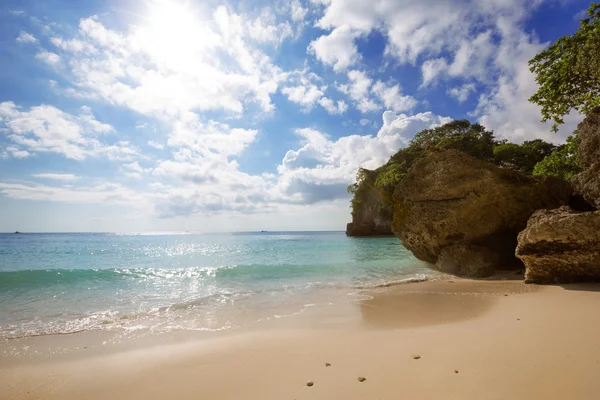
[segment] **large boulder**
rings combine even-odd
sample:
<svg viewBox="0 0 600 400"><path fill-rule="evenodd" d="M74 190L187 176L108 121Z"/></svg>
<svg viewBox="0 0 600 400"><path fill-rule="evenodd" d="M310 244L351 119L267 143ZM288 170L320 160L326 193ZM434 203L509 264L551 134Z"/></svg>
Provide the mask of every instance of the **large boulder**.
<svg viewBox="0 0 600 400"><path fill-rule="evenodd" d="M552 210L537 210L529 220L525 229L519 234L516 254L524 263L526 267L525 281L529 283L565 283L587 281L600 281L600 211L592 212L580 212L567 207L562 207Z"/></svg>
<svg viewBox="0 0 600 400"><path fill-rule="evenodd" d="M569 184L557 178L526 176L509 169L504 169L454 150L436 151L412 166L403 182L397 187L394 200L394 213L393 230L407 248L419 259L437 264L437 269L475 277L488 276L497 268L514 266L518 268L523 267L514 256L518 233L525 228L527 221L534 211L541 208L554 208L568 203L571 192Z"/></svg>
<svg viewBox="0 0 600 400"><path fill-rule="evenodd" d="M581 162L585 170L573 178L573 184L577 193L581 194L586 201L591 204L597 209L600 209L600 107L594 109L577 127L579 143L578 154Z"/></svg>

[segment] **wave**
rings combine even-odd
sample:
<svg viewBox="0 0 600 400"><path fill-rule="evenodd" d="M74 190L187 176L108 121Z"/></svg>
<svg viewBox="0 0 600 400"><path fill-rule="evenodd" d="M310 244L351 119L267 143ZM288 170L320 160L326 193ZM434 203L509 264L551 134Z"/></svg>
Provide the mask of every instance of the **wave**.
<svg viewBox="0 0 600 400"><path fill-rule="evenodd" d="M399 280L388 281L381 283L362 285L358 285L352 286L356 289L370 289L383 288L413 283L417 283L429 281L430 277L426 275L420 274L415 277L412 277Z"/></svg>

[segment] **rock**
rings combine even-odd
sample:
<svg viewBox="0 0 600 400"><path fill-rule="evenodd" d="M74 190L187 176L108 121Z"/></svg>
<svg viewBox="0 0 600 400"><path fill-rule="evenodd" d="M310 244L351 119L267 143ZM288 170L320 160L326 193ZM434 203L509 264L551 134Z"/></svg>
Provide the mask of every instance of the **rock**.
<svg viewBox="0 0 600 400"><path fill-rule="evenodd" d="M460 373L459 372L459 371L455 369L454 372L456 374Z"/></svg>
<svg viewBox="0 0 600 400"><path fill-rule="evenodd" d="M595 107L577 127L577 136L579 141L578 152L579 158L585 168L589 168L593 164L600 162L600 107Z"/></svg>
<svg viewBox="0 0 600 400"><path fill-rule="evenodd" d="M597 209L600 209L600 107L596 107L577 127L579 143L578 150L579 158L585 170L573 178L573 184L576 192L582 195L585 200Z"/></svg>
<svg viewBox="0 0 600 400"><path fill-rule="evenodd" d="M404 245L419 259L437 264L436 268L462 275L477 277L489 276L496 269L503 267L523 268L514 255L518 233L525 227L528 219L535 210L542 208L554 208L568 203L572 190L568 183L556 178L527 176L509 169L499 167L454 150L436 151L412 166L403 182L396 189L394 200L394 218L392 228Z"/></svg>
<svg viewBox="0 0 600 400"><path fill-rule="evenodd" d="M486 248L465 243L458 244L449 246L442 249L435 266L442 272L460 275L464 275L474 277L485 277L493 274L494 268L499 262L499 257L497 253Z"/></svg>
<svg viewBox="0 0 600 400"><path fill-rule="evenodd" d="M573 177L572 182L575 189L583 197L585 201L592 205L596 209L600 209L600 162L594 164L582 172Z"/></svg>
<svg viewBox="0 0 600 400"><path fill-rule="evenodd" d="M325 363L326 368L327 367L330 367L332 365L329 363Z"/></svg>
<svg viewBox="0 0 600 400"><path fill-rule="evenodd" d="M516 254L526 265L525 283L563 283L589 281L600 281L600 211L590 212L579 212L565 206L554 210L538 210L529 220L526 228L519 234Z"/></svg>
<svg viewBox="0 0 600 400"><path fill-rule="evenodd" d="M360 376L362 377L358 377L358 381L360 382L364 382L366 379L367 378Z"/></svg>
<svg viewBox="0 0 600 400"><path fill-rule="evenodd" d="M421 356L420 355L417 355L413 356L413 360L414 358L416 360L421 358Z"/></svg>
<svg viewBox="0 0 600 400"><path fill-rule="evenodd" d="M308 381L306 384L306 386L312 387L314 384L314 382L312 381Z"/></svg>
<svg viewBox="0 0 600 400"><path fill-rule="evenodd" d="M366 192L362 195L359 204L353 205L352 218L352 222L347 224L346 233L349 236L384 236L382 235L392 236L392 222L393 206L385 193L375 188L374 186L377 175L376 171L367 171L366 179L371 183L365 188Z"/></svg>

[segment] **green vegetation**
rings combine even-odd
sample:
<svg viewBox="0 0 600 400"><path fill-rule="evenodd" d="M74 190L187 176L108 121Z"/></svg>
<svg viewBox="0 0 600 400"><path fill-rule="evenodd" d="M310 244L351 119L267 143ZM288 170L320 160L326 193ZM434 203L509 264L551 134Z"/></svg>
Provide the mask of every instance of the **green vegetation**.
<svg viewBox="0 0 600 400"><path fill-rule="evenodd" d="M494 146L498 144L495 140L492 131L486 131L484 127L478 124L472 124L467 120L457 120L436 128L424 130L416 134L408 147L402 149L392 156L386 164L373 171L362 168L358 171L355 184L349 186L348 191L353 194L352 204L353 214L357 211L368 195L374 191L389 205L396 187L403 180L411 166L417 161L425 157L430 149L455 149L466 153L472 156L488 161L494 161Z"/></svg>
<svg viewBox="0 0 600 400"><path fill-rule="evenodd" d="M504 141L495 146L493 150L494 158L494 162L499 165L509 167L531 175L536 165L552 153L557 147L553 144L545 142L541 139L537 139L532 141L527 141L520 145L515 144Z"/></svg>
<svg viewBox="0 0 600 400"><path fill-rule="evenodd" d="M547 157L535 165L533 172L533 175L544 175L555 176L564 179L569 180L576 174L582 171L583 167L579 159L577 149L578 147L577 132L573 135L568 137L566 144L558 147Z"/></svg>
<svg viewBox="0 0 600 400"><path fill-rule="evenodd" d="M420 159L425 158L429 151L437 149L456 149L479 159L528 174L541 175L550 175L568 179L582 170L577 153L577 142L576 135L569 137L566 144L558 147L540 139L525 142L520 145L510 143L505 140L496 140L493 133L478 124L472 124L467 120L457 120L436 128L423 130L415 135L408 147L402 149L392 156L386 164L374 170L360 168L357 174L356 182L348 187L348 192L354 195L351 203L353 215L361 210L362 204L369 195L377 194L384 204L390 204L396 187L402 182L411 166Z"/></svg>
<svg viewBox="0 0 600 400"><path fill-rule="evenodd" d="M543 122L550 120L554 122L552 130L556 131L559 124L564 123L563 119L572 109L587 114L595 107L600 105L600 3L593 3L587 11L588 17L580 21L580 27L573 35L560 38L546 49L529 61L530 69L536 76L536 80L539 85L539 89L529 100L541 107Z"/></svg>

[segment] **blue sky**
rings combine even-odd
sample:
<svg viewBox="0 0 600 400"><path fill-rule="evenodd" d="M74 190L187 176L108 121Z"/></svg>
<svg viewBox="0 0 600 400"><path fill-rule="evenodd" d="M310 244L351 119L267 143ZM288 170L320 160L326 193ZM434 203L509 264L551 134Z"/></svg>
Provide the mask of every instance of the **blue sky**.
<svg viewBox="0 0 600 400"><path fill-rule="evenodd" d="M183 230L214 231L267 230L342 230L351 217L345 187L352 182L358 167L379 167L418 131L464 117L481 123L500 137L519 142L539 137L560 144L581 118L572 114L557 134L541 123L539 109L526 100L537 88L526 61L560 36L573 33L589 2L574 0L308 0L222 2L179 0L113 1L4 1L0 16L0 231L130 231Z"/></svg>

